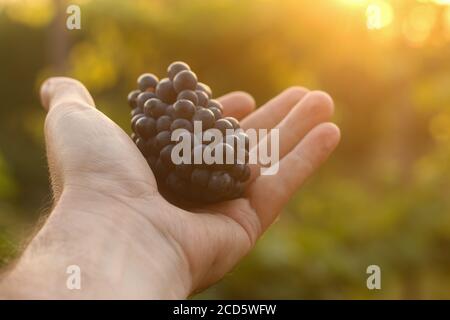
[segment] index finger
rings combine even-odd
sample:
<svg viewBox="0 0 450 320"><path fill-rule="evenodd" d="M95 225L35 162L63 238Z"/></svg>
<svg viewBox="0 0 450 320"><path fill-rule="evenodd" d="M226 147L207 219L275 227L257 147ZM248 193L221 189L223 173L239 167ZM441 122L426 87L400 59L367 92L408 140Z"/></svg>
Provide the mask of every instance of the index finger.
<svg viewBox="0 0 450 320"><path fill-rule="evenodd" d="M217 99L223 104L223 114L225 117L230 116L234 117L239 120L243 118L250 113L255 109L255 102L252 96L245 92L239 91L235 91L237 92L232 92L225 95Z"/></svg>

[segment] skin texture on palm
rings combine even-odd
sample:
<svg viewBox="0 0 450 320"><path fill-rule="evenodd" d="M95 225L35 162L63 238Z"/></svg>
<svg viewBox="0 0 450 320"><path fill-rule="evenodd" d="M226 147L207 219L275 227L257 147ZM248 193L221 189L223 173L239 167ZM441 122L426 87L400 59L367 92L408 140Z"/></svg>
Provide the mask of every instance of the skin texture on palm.
<svg viewBox="0 0 450 320"><path fill-rule="evenodd" d="M259 167L252 166L252 175L243 198L207 206L190 211L180 209L167 202L158 192L155 179L146 161L126 133L96 108L93 99L81 83L70 78L51 78L44 83L41 89L42 104L48 112L45 124L45 133L50 174L55 201L54 209L11 273L10 282L22 283L26 287L24 272L34 268L35 278L45 271L35 267L39 264L55 271L73 261L82 264L86 284L81 292L68 292L56 279L48 278L54 288L38 297L89 298L183 298L209 286L223 277L251 250L257 240L278 216L282 208L293 194L330 154L339 143L340 133L336 126L328 122L333 114L333 102L327 94L294 87L286 90L254 112L255 104L252 97L242 92L234 92L221 97L225 116L233 116L240 120L243 128L278 128L280 132L280 170L274 176L259 176ZM30 290L24 289L14 293L9 292L10 296L27 296ZM6 283L0 288L7 296Z"/></svg>

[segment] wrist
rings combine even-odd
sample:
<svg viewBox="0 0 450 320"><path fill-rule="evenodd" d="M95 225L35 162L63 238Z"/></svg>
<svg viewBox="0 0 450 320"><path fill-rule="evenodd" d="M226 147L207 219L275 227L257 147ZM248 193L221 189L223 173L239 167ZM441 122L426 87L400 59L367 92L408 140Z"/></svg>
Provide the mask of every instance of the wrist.
<svg viewBox="0 0 450 320"><path fill-rule="evenodd" d="M126 298L149 299L185 299L192 289L188 263L178 245L145 214L145 209L155 211L158 207L155 200L142 203L133 199L136 204L131 205L131 199L115 199L103 194L67 188L63 193L47 221L26 250L11 274L11 278L18 280L28 273L27 278L32 278L37 296L45 292L53 297L72 298ZM74 265L80 268L81 289L71 290L67 287L67 268Z"/></svg>

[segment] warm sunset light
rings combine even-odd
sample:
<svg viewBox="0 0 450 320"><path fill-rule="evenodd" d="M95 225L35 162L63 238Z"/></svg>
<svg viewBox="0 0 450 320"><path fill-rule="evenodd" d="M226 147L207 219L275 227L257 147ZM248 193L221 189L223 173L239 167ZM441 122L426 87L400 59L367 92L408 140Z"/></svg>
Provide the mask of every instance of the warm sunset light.
<svg viewBox="0 0 450 320"><path fill-rule="evenodd" d="M367 19L366 23L368 29L380 29L387 26L392 22L394 17L393 10L389 2L385 1L372 1L368 6L366 10L366 15Z"/></svg>
<svg viewBox="0 0 450 320"><path fill-rule="evenodd" d="M209 300L226 299L232 303L213 303L215 312L222 306L236 306L257 299L277 299L281 319L287 314L303 315L303 304L290 313L280 303L285 299L384 300L450 299L450 0L0 0L0 298L64 299L146 299L179 298L186 307ZM170 318L209 318L170 311ZM167 319L157 314L147 307L150 318ZM239 312L221 315L240 318Z"/></svg>
<svg viewBox="0 0 450 320"><path fill-rule="evenodd" d="M423 4L425 5L419 5L411 10L408 15L406 19L403 21L402 30L405 37L413 46L421 45L429 38L437 20L437 9L433 6Z"/></svg>
<svg viewBox="0 0 450 320"><path fill-rule="evenodd" d="M444 11L443 18L443 23L445 30L447 39L450 40L450 7L449 7Z"/></svg>
<svg viewBox="0 0 450 320"><path fill-rule="evenodd" d="M337 0L340 2L346 5L353 6L361 6L366 5L368 4L370 0Z"/></svg>
<svg viewBox="0 0 450 320"><path fill-rule="evenodd" d="M448 5L450 5L450 0L434 0L433 2L437 4Z"/></svg>
<svg viewBox="0 0 450 320"><path fill-rule="evenodd" d="M389 26L389 34L404 39L409 46L414 47L421 47L429 43L436 45L441 45L450 40L450 0L417 0L405 1L401 7L397 2L390 0L336 0L336 2L344 6L365 16L365 25L368 30L373 31L383 30Z"/></svg>

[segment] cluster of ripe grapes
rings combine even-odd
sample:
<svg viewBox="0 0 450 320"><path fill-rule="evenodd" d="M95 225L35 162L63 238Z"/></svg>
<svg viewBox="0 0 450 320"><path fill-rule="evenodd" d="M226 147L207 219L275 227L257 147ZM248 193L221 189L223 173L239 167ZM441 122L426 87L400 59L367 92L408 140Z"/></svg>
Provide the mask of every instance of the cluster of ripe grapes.
<svg viewBox="0 0 450 320"><path fill-rule="evenodd" d="M234 199L242 196L245 182L250 176L250 170L248 165L249 137L240 128L239 121L232 117L223 117L223 108L220 102L212 98L212 92L209 86L199 82L196 75L186 63L178 61L170 64L167 70L167 77L160 80L154 74L148 73L142 74L137 81L138 88L130 92L128 96L128 103L132 109L131 114L132 139L145 157L155 176L161 193L170 200L177 200L201 203L208 203ZM173 161L172 150L181 141L173 141L172 134L176 129L184 129L190 140L191 161L183 163L177 163ZM222 133L222 140L218 142L214 140L206 142L194 135L194 125L201 124L202 135L209 130L216 129ZM210 154L221 160L212 163L204 160L205 151L209 148ZM197 161L193 159L197 153ZM202 161L198 161L199 156Z"/></svg>

